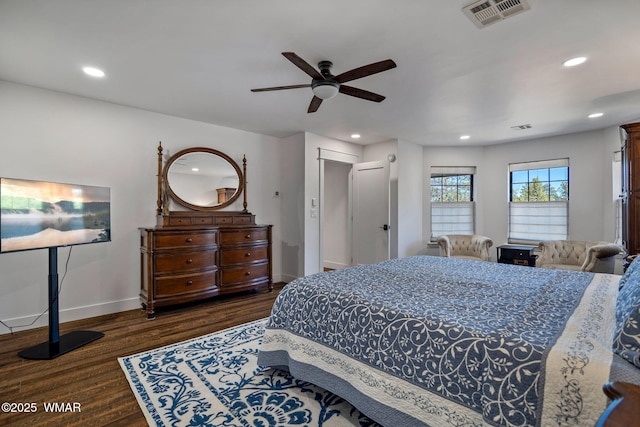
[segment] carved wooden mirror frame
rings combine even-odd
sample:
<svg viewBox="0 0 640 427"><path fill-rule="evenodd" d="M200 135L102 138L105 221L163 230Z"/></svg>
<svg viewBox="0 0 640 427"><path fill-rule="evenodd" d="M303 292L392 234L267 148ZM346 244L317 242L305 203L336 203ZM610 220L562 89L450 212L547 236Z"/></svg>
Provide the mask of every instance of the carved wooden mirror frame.
<svg viewBox="0 0 640 427"><path fill-rule="evenodd" d="M157 215L169 215L169 199L182 206L195 211L215 211L223 209L231 205L243 194L243 213L248 213L247 208L246 185L246 157L243 156L243 164L242 171L234 160L226 154L218 150L205 147L194 147L181 150L173 155L163 165L163 148L160 142L158 149L158 184ZM169 179L169 171L172 165L183 156L192 153L206 153L219 157L232 166L238 177L238 185L234 194L222 203L211 206L203 206L186 201L172 189Z"/></svg>

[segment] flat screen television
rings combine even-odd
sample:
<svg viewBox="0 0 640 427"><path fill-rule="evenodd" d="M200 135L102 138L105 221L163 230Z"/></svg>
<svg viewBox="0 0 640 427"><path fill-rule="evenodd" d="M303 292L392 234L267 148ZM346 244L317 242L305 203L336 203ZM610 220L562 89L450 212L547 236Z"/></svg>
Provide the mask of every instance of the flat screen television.
<svg viewBox="0 0 640 427"><path fill-rule="evenodd" d="M110 208L110 188L102 187L6 178L0 178L0 253L95 243L100 242L107 242L111 240Z"/></svg>

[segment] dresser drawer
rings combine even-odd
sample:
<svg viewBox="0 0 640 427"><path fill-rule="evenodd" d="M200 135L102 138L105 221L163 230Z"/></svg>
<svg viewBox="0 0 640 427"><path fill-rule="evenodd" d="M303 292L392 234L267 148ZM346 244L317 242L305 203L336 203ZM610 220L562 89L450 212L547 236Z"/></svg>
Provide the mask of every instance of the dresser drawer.
<svg viewBox="0 0 640 427"><path fill-rule="evenodd" d="M216 287L216 271L212 271L203 273L191 275L185 275L178 277L169 277L157 278L156 283L155 296L158 298L174 296L186 293L194 292Z"/></svg>
<svg viewBox="0 0 640 427"><path fill-rule="evenodd" d="M218 224L233 224L233 216L229 215L231 216L217 216L215 219L215 223Z"/></svg>
<svg viewBox="0 0 640 427"><path fill-rule="evenodd" d="M174 226L202 225L212 225L214 220L210 217L205 217L193 216L191 217L171 217L169 220L169 225Z"/></svg>
<svg viewBox="0 0 640 427"><path fill-rule="evenodd" d="M208 268L215 266L216 262L216 251L204 251L200 252L186 252L158 253L155 257L155 273L169 273L183 271L196 270Z"/></svg>
<svg viewBox="0 0 640 427"><path fill-rule="evenodd" d="M263 278L268 277L269 273L269 264L261 264L252 266L233 268L226 268L222 270L221 277L222 287L226 284L232 284L240 282L246 282Z"/></svg>
<svg viewBox="0 0 640 427"><path fill-rule="evenodd" d="M268 253L267 246L258 246L254 247L233 249L223 249L220 251L221 265L226 265L244 263L249 263L268 259Z"/></svg>
<svg viewBox="0 0 640 427"><path fill-rule="evenodd" d="M234 243L249 242L257 240L266 240L268 236L267 230L263 229L249 229L244 230L224 231L221 232L221 243Z"/></svg>
<svg viewBox="0 0 640 427"><path fill-rule="evenodd" d="M217 235L216 231L209 231L205 232L199 231L197 232L187 232L165 233L157 233L155 237L156 249L186 247L195 247L200 246L215 245L217 241Z"/></svg>
<svg viewBox="0 0 640 427"><path fill-rule="evenodd" d="M253 223L253 219L252 217L244 216L238 216L233 218L233 223L236 224L251 224Z"/></svg>

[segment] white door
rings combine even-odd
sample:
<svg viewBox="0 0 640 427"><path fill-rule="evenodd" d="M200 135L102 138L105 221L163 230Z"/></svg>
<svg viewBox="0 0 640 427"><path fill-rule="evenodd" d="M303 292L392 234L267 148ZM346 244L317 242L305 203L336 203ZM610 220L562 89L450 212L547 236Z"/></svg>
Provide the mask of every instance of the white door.
<svg viewBox="0 0 640 427"><path fill-rule="evenodd" d="M352 224L352 265L370 264L389 259L389 195L390 191L389 172L389 164L385 161L370 162L354 164L353 169L352 207L353 211Z"/></svg>

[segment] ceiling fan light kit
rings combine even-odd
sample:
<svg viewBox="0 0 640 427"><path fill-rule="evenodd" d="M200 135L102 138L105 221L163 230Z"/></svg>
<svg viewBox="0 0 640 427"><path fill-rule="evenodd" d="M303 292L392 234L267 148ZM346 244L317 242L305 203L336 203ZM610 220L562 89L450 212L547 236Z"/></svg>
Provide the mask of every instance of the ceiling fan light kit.
<svg viewBox="0 0 640 427"><path fill-rule="evenodd" d="M313 91L314 95L323 100L332 98L338 94L340 85L336 82L328 80L314 80L311 86Z"/></svg>
<svg viewBox="0 0 640 427"><path fill-rule="evenodd" d="M380 102L386 98L381 95L361 89L344 85L343 83L385 71L396 67L395 61L389 59L353 69L335 76L331 74L332 61L322 61L318 63L318 70L309 64L295 53L291 52L284 52L281 54L312 78L311 84L304 84L272 87L251 89L252 92L258 92L284 90L310 87L314 95L308 108L307 112L312 113L318 110L323 100L333 98L338 92L344 94L366 100L376 102Z"/></svg>

